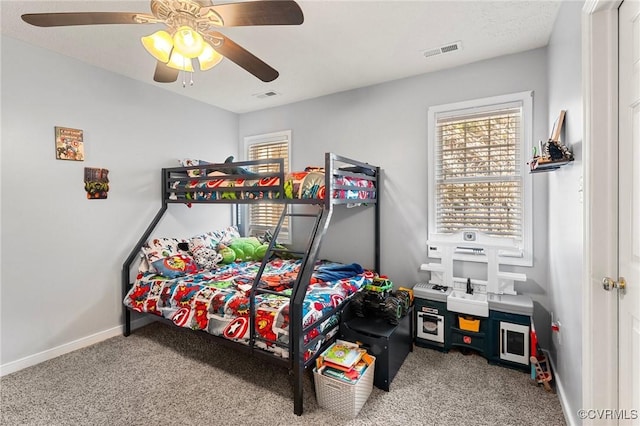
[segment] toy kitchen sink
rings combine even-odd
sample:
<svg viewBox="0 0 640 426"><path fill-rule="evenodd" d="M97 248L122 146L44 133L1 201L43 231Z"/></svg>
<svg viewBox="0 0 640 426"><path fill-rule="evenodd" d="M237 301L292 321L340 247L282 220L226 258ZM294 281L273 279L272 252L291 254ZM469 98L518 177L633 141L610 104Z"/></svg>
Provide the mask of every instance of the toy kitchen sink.
<svg viewBox="0 0 640 426"><path fill-rule="evenodd" d="M472 293L468 293L465 291L455 289L447 296L447 310L450 311L474 316L485 317L485 318L489 316L489 306L486 293L480 293L476 292Z"/></svg>

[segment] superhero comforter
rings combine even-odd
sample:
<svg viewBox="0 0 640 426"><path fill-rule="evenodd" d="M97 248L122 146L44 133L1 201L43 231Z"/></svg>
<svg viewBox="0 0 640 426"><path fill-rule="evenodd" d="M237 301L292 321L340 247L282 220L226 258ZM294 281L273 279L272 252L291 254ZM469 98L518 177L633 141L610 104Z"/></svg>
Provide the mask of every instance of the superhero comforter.
<svg viewBox="0 0 640 426"><path fill-rule="evenodd" d="M198 200L284 198L289 199L324 199L326 194L324 172L304 170L306 171L288 173L285 177L284 188L284 197L277 191L272 189L280 184L279 178L245 179L228 179L224 173L218 172L209 173L209 178L203 179L178 180L172 181L170 186L172 190L181 189L187 191L171 195L170 199ZM357 187L363 189L335 189L331 195L332 198L339 199L362 200L376 197L374 183L370 180L347 176L335 177L335 184L341 186ZM233 190L233 188L243 188L243 190Z"/></svg>
<svg viewBox="0 0 640 426"><path fill-rule="evenodd" d="M211 271L205 271L171 279L150 272L139 273L134 284L125 297L124 304L136 311L150 313L169 319L178 326L199 330L245 344L249 343L250 334L249 317L251 287L261 264L253 261L228 265ZM374 274L363 270L358 264L344 265L318 261L305 298L303 308L303 327L314 323L327 312L337 306L371 280ZM257 334L266 339L287 345L289 341L289 298L284 296L258 293L255 297L256 308L255 329ZM300 260L274 259L267 264L258 286L289 294L300 267ZM287 349L268 342L256 340L256 346L286 358L289 354ZM305 343L318 335L319 331L337 324L338 319L333 316L305 335ZM306 359L323 342L318 342L318 346L305 355Z"/></svg>

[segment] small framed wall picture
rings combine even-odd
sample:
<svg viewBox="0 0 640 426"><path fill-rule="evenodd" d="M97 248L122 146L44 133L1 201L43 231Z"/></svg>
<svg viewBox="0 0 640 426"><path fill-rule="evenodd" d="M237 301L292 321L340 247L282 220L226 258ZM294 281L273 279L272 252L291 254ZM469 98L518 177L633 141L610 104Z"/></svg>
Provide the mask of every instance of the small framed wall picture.
<svg viewBox="0 0 640 426"><path fill-rule="evenodd" d="M108 169L100 168L93 168L85 167L84 172L85 191L87 192L87 199L107 199L109 188Z"/></svg>
<svg viewBox="0 0 640 426"><path fill-rule="evenodd" d="M56 159L63 160L84 161L83 130L56 126L55 129L55 139Z"/></svg>

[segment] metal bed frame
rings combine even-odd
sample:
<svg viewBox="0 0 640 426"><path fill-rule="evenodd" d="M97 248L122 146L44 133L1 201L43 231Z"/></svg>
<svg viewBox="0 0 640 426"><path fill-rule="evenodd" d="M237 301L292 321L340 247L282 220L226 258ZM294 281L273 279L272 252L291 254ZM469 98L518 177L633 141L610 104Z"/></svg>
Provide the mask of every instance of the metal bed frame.
<svg viewBox="0 0 640 426"><path fill-rule="evenodd" d="M237 204L280 203L293 205L306 204L319 206L316 214L290 212L285 208L275 229L268 249L250 292L250 340L248 345L205 333L217 342L265 359L273 363L286 367L293 378L294 410L295 415L303 415L303 378L305 370L314 363L315 359L335 338L328 339L305 360L305 354L331 331L327 329L305 344L304 337L309 331L343 309L345 302L324 315L312 324L306 326L302 325L303 303L323 238L327 231L335 206L358 202L375 208L374 227L374 271L380 272L380 190L379 186L380 168L331 153L325 153L325 199L289 199L284 197L284 159L274 159L168 168L162 169L162 204L159 210L124 262L122 272L123 299L133 285L131 281L131 268L139 253L171 203L186 204ZM284 347L280 342L265 339L255 333L255 296L260 293L283 294L271 290L257 288L260 278L271 255L284 251L301 256L301 267L290 294L289 327L288 359L271 353L255 346L256 341L264 341ZM286 216L313 218L315 222L305 251L293 252L276 248L275 243ZM233 173L213 178L233 181L244 178L256 179L277 177L277 185L256 187L246 186L188 189L179 189L172 186L175 181L204 181L213 179L207 173L214 170ZM335 184L335 178L340 176L352 177L374 181L374 188ZM345 199L333 198L334 190L348 190L367 191L371 197L365 199ZM265 198L247 199L237 199L221 198L223 193L260 191ZM277 172L257 173L249 177L243 173L244 168L260 167L265 165L277 165ZM123 334L128 337L131 332L131 309L123 305L124 315ZM343 164L342 168L361 168L371 172L372 176L340 169L338 164ZM206 199L187 199L185 194L194 192L212 197ZM187 171L196 169L201 172L199 177L185 177ZM153 315L154 319L173 325L172 321Z"/></svg>

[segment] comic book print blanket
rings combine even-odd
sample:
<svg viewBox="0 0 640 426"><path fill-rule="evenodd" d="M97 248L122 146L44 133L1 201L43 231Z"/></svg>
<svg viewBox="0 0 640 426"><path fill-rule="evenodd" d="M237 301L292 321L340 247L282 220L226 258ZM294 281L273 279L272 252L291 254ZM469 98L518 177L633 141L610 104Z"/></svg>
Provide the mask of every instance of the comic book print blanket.
<svg viewBox="0 0 640 426"><path fill-rule="evenodd" d="M252 261L232 264L210 271L205 271L171 279L151 273L139 273L134 284L124 299L124 304L135 311L150 313L169 319L178 326L206 332L245 344L249 344L250 332L249 320L250 302L250 290L261 263ZM313 324L327 312L341 303L370 281L374 274L367 271L351 276L342 272L350 270L327 268L327 262L318 262L303 304L303 326ZM289 298L279 295L257 294L255 298L256 308L255 331L264 338L287 345L289 341ZM288 294L300 268L300 260L274 259L266 265L259 286ZM338 324L338 319L333 316L305 335L305 343L317 336L320 331ZM256 346L287 358L289 349L267 342L256 340ZM340 274L322 272L325 267L327 271L340 271ZM328 278L338 278L331 281L322 280Z"/></svg>
<svg viewBox="0 0 640 426"><path fill-rule="evenodd" d="M323 172L313 171L290 172L284 178L284 197L274 188L278 188L280 183L278 177L257 179L228 179L224 173L214 172L207 175L211 178L203 179L177 180L171 183L171 190L185 190L187 192L173 193L170 198L192 200L241 199L283 198L292 199L325 199L325 178ZM335 190L330 196L341 199L364 199L375 198L374 183L370 180L346 176L336 178L336 185L357 187L363 189L345 189ZM243 188L237 191L233 188Z"/></svg>

